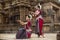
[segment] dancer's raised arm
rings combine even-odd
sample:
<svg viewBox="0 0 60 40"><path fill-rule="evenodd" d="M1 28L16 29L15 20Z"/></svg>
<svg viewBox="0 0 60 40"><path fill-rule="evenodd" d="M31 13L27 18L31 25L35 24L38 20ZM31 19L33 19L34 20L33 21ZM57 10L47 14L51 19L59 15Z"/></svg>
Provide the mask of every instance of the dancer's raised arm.
<svg viewBox="0 0 60 40"><path fill-rule="evenodd" d="M19 21L21 25L25 25L29 22L24 22L20 20L17 20L18 23Z"/></svg>

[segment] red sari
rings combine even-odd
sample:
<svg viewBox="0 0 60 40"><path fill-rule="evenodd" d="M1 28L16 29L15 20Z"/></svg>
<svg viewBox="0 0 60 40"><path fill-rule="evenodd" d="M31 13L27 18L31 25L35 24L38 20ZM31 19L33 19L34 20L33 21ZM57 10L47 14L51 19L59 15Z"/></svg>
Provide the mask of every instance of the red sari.
<svg viewBox="0 0 60 40"><path fill-rule="evenodd" d="M29 29L31 26L31 22L29 20L28 23L26 25L26 29Z"/></svg>
<svg viewBox="0 0 60 40"><path fill-rule="evenodd" d="M34 12L38 14L36 18L36 33L40 35L44 34L43 33L42 31L43 25L43 21L44 23L43 18L41 14L40 16L41 12L40 10L37 10L37 12Z"/></svg>
<svg viewBox="0 0 60 40"><path fill-rule="evenodd" d="M38 34L42 35L42 31L43 25L43 19L39 16L36 20L36 26L37 30L36 28L36 33L40 33Z"/></svg>
<svg viewBox="0 0 60 40"><path fill-rule="evenodd" d="M31 22L29 20L27 24L26 23L26 28L27 32L26 33L28 38L32 37L31 36L31 31L28 29L31 29Z"/></svg>

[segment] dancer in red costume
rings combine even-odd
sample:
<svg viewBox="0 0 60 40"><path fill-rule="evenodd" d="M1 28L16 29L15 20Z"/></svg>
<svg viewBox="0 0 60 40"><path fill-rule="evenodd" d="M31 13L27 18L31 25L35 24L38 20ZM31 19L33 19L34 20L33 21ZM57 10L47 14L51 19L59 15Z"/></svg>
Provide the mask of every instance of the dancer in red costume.
<svg viewBox="0 0 60 40"><path fill-rule="evenodd" d="M42 37L40 36L44 37L42 30L44 21L43 22L43 18L41 14L42 14L42 12L40 8L42 6L38 5L36 8L36 10L34 14L35 14L36 18L36 35L37 33L38 37Z"/></svg>
<svg viewBox="0 0 60 40"><path fill-rule="evenodd" d="M16 21L20 22L21 25L25 25L24 28L26 30L26 34L25 34L27 38L31 38L31 31L32 33L31 26L31 16L30 15L26 15L26 22L20 21L22 20L18 20Z"/></svg>

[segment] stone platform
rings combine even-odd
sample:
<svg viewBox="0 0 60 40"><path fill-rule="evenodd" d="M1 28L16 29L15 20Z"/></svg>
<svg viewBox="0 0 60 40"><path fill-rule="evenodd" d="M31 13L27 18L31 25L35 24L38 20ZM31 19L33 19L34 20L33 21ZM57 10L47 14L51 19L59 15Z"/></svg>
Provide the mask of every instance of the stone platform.
<svg viewBox="0 0 60 40"><path fill-rule="evenodd" d="M0 39L5 40L56 40L56 35L58 34L54 33L45 33L45 38L38 38L36 34L32 33L32 35L30 39L17 39L15 38L16 34L17 33L13 34L15 33L10 34L12 33L8 34L0 34Z"/></svg>

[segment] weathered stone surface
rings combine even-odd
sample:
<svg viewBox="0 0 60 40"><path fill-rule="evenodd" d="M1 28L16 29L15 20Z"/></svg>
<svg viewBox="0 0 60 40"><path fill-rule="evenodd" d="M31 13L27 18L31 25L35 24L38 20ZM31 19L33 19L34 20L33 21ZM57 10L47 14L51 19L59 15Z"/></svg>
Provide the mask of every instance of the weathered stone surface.
<svg viewBox="0 0 60 40"><path fill-rule="evenodd" d="M25 21L25 15L28 15L30 12L35 11L35 8L34 8L35 5L38 4L38 2L42 2L42 8L43 10L46 13L44 18L44 27L43 27L44 32L50 32L51 29L50 26L51 26L51 23L53 25L52 28L54 28L54 31L58 31L60 27L57 27L57 26L60 26L60 24L59 23L60 21L59 20L60 20L59 18L60 18L60 14L59 14L60 13L60 7L53 3L49 2L49 1L54 1L54 0L42 0L42 1L39 1L39 0L2 0L0 1L0 13L1 15L0 15L0 23L3 24L2 26L0 26L0 30L2 30L3 27L5 32L6 30L8 31L9 30L10 31L12 29L12 31L14 31L17 30L19 27L16 27L15 24L17 24L16 20L19 20L19 19L23 21ZM35 19L32 19L32 23L33 25L32 26L35 26ZM48 9L52 9L52 11L51 12L53 11L53 13L52 14L50 12L48 13ZM10 24L14 24L11 28ZM7 25L4 25L4 24L7 24ZM34 27L31 28L34 29ZM46 4L45 2L47 2ZM50 15L52 15L52 17ZM58 23L57 25L56 23ZM53 32L53 29L52 29ZM52 4L50 5L50 4ZM51 8L51 7L53 7ZM45 24L47 24L45 25ZM2 26L4 26L2 27ZM43 2L42 1L43 1ZM9 25L8 24L9 24ZM8 27L7 27L8 26ZM7 29L8 28L8 29Z"/></svg>

